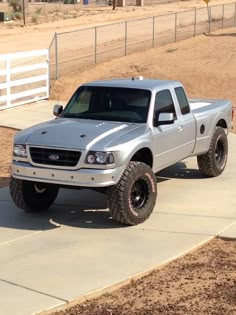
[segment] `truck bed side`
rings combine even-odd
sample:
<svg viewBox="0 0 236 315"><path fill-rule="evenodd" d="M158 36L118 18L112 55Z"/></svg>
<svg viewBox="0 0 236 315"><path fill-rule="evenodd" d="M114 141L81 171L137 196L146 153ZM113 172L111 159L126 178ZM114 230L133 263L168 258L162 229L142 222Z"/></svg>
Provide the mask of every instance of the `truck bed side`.
<svg viewBox="0 0 236 315"><path fill-rule="evenodd" d="M220 126L224 128L228 134L232 126L231 118L232 110L232 106L230 101L226 100L221 100L199 99L189 99L189 101L192 112L195 116L197 122L196 145L194 150L193 155L197 155L202 154L208 151L213 132L216 126Z"/></svg>

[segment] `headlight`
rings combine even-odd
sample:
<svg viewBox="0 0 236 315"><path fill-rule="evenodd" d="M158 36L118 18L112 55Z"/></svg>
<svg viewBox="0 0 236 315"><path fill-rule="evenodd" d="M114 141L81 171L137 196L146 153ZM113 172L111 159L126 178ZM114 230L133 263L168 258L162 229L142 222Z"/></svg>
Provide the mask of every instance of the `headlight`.
<svg viewBox="0 0 236 315"><path fill-rule="evenodd" d="M89 151L86 158L86 163L91 164L100 164L104 165L109 164L113 164L114 162L114 155L110 152L105 152L93 151Z"/></svg>
<svg viewBox="0 0 236 315"><path fill-rule="evenodd" d="M24 145L15 145L14 143L13 150L13 156L26 158L27 156L26 146Z"/></svg>

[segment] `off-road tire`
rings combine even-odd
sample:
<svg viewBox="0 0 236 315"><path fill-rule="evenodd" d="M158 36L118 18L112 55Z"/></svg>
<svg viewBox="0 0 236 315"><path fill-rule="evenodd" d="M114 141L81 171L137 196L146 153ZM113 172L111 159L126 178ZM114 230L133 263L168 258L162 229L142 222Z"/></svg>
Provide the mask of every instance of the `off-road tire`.
<svg viewBox="0 0 236 315"><path fill-rule="evenodd" d="M13 200L17 207L28 212L38 212L46 210L50 207L55 200L57 196L59 189L56 185L43 183L39 183L12 178L11 177L9 187L11 196Z"/></svg>
<svg viewBox="0 0 236 315"><path fill-rule="evenodd" d="M110 213L113 219L114 220L122 224L131 225L136 225L141 223L145 221L151 214L155 205L157 194L157 189L156 178L150 167L144 163L140 162L131 161L128 165L118 183L110 188L108 191L108 205Z"/></svg>
<svg viewBox="0 0 236 315"><path fill-rule="evenodd" d="M223 172L227 162L228 154L228 141L227 136L223 128L221 127L216 127L216 128L213 134L208 152L202 155L198 156L197 157L198 166L201 173L202 173L206 176L210 177L214 177L218 176Z"/></svg>

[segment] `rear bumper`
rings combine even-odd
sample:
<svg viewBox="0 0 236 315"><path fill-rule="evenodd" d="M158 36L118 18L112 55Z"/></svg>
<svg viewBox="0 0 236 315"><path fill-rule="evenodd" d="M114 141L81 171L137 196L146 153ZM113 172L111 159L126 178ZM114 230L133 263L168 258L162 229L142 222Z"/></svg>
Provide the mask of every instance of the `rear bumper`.
<svg viewBox="0 0 236 315"><path fill-rule="evenodd" d="M35 167L26 162L13 161L12 168L12 177L19 179L32 181L49 183L61 185L77 186L86 187L105 187L115 185L119 180L125 168L124 166L112 169L103 170L97 169L91 169L67 170L62 170L46 168Z"/></svg>

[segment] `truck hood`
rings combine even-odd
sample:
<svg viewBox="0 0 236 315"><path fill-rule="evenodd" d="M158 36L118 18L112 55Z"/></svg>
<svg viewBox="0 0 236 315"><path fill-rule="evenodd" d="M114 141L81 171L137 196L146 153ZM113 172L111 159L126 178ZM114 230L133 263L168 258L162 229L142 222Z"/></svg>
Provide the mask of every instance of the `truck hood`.
<svg viewBox="0 0 236 315"><path fill-rule="evenodd" d="M120 144L124 141L124 134L126 141L131 141L139 135L145 134L143 129L146 129L146 124L140 124L116 122L79 119L60 118L43 123L26 129L18 133L15 138L15 143L20 144L55 147L62 148L78 149L83 150L85 149L90 150L107 150L107 149Z"/></svg>

